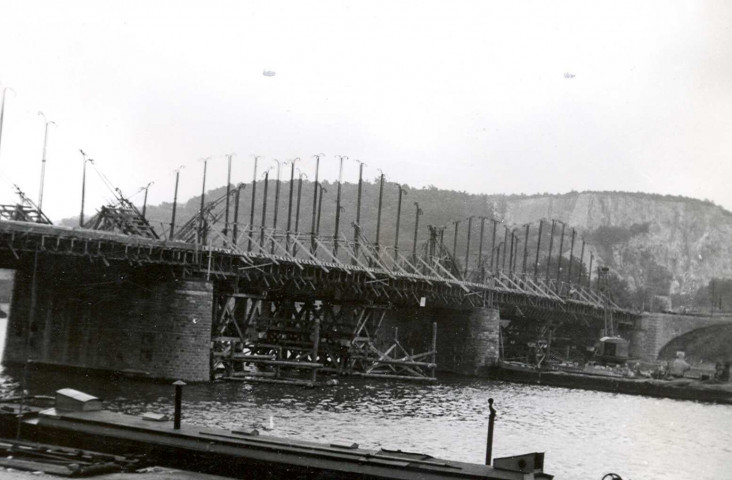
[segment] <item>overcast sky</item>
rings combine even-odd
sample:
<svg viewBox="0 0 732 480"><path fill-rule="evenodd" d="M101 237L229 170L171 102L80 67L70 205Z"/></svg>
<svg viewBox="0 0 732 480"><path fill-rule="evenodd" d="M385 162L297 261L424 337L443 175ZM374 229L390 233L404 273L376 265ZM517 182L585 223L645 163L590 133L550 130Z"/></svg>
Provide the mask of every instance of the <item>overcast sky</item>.
<svg viewBox="0 0 732 480"><path fill-rule="evenodd" d="M151 180L150 203L173 200L174 169L183 164L179 198L185 199L200 192L201 158L211 156L209 186L225 184L225 153L235 152L232 182L251 181L252 154L262 155L264 168L275 159L303 158L300 167L312 177L314 153L323 152L325 177L336 178L338 154L365 161L369 178L382 169L390 180L419 187L429 185L478 193L523 193L605 190L640 191L708 198L732 210L732 1L478 1L190 2L41 2L0 0L0 82L14 90L7 92L0 153L0 201L12 200L11 185L17 184L35 200L38 196L44 125L39 110L58 125L49 129L44 209L53 220L79 213L83 147L101 171L130 197ZM88 171L88 213L110 198L95 171ZM344 177L354 181L358 164L348 161Z"/></svg>

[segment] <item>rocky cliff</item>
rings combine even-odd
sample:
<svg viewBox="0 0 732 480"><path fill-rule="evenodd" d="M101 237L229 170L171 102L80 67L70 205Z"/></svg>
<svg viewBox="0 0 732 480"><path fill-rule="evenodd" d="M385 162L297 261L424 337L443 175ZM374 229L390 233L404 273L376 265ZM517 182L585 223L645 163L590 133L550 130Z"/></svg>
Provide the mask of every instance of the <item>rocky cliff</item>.
<svg viewBox="0 0 732 480"><path fill-rule="evenodd" d="M633 290L651 284L662 288L667 284L668 292L658 291L654 293L682 294L694 292L713 278L732 278L732 213L709 202L687 198L635 193L611 192L575 192L563 195L546 195L526 197L506 197L495 199L495 208L510 223L521 224L549 218L562 220L578 229L592 246L592 251L628 281Z"/></svg>

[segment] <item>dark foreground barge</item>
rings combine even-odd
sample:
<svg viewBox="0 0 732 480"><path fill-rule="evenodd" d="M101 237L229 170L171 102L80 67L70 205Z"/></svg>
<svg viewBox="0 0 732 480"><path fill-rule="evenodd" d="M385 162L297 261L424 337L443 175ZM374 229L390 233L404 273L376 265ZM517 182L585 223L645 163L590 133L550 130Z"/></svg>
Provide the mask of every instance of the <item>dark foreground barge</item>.
<svg viewBox="0 0 732 480"><path fill-rule="evenodd" d="M100 400L66 388L58 392L55 408L25 410L19 431L23 440L121 455L143 455L151 464L245 479L393 479L416 480L459 479L492 479L511 480L552 479L551 475L543 473L543 454L537 453L494 460L493 466L443 460L428 455L397 450L366 450L354 445L322 444L261 435L256 431L245 431L204 428L165 421L150 421L138 417L102 410ZM6 437L16 437L18 406L7 404L3 408L0 434Z"/></svg>

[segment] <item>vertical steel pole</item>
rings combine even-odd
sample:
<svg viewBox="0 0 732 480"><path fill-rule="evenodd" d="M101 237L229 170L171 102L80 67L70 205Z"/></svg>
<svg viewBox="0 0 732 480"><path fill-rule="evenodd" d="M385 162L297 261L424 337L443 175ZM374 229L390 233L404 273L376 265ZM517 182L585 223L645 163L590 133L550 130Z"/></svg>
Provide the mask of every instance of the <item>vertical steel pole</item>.
<svg viewBox="0 0 732 480"><path fill-rule="evenodd" d="M480 266L480 283L483 283L485 280L485 263L483 260L483 232L485 229L485 217L480 217L480 242L478 248L478 263Z"/></svg>
<svg viewBox="0 0 732 480"><path fill-rule="evenodd" d="M467 279L468 272L469 266L469 258L470 246L472 226L472 222L473 216L468 217L467 237L466 250L465 259L464 274L464 278Z"/></svg>
<svg viewBox="0 0 732 480"><path fill-rule="evenodd" d="M494 272L494 258L495 244L496 238L497 220L496 220L492 218L491 220L493 224L492 235L491 252L491 256L490 269L493 274ZM496 258L496 262L497 264L497 260Z"/></svg>
<svg viewBox="0 0 732 480"><path fill-rule="evenodd" d="M527 272L527 262L529 233L529 229L530 227L528 223L526 225L525 235L525 239L523 260L522 273L525 275Z"/></svg>
<svg viewBox="0 0 732 480"><path fill-rule="evenodd" d="M413 241L412 258L416 266L417 260L416 250L417 248L417 241L419 225L419 218L422 212L419 206L419 203L415 201L414 204L416 209L415 212L415 220L414 237Z"/></svg>
<svg viewBox="0 0 732 480"><path fill-rule="evenodd" d="M252 183L252 193L250 209L250 221L248 229L248 234L247 251L250 252L251 250L252 240L254 225L255 208L256 192L257 170L258 156L254 156L254 169Z"/></svg>
<svg viewBox="0 0 732 480"><path fill-rule="evenodd" d="M536 281L538 277L538 273L539 259L541 243L543 224L543 220L540 220L538 236L537 242L535 262L534 269L534 280Z"/></svg>
<svg viewBox="0 0 732 480"><path fill-rule="evenodd" d="M572 274L573 258L573 254L575 242L576 232L574 228L572 228L571 244L570 251L570 255L567 279L568 277L568 283L572 284Z"/></svg>
<svg viewBox="0 0 732 480"><path fill-rule="evenodd" d="M339 160L339 171L337 187L336 206L335 224L333 242L333 252L336 257L338 253L338 244L339 234L340 220L341 204L342 182L343 164L343 160L349 158L346 156L338 156Z"/></svg>
<svg viewBox="0 0 732 480"><path fill-rule="evenodd" d="M319 187L319 194L318 205L317 216L316 231L316 235L319 235L322 208L323 194L327 191L321 184ZM316 248L316 253L317 251L317 246Z"/></svg>
<svg viewBox="0 0 732 480"><path fill-rule="evenodd" d="M550 276L550 268L551 258L553 251L554 234L555 232L556 220L552 219L552 226L550 236L549 250L548 253L546 265L546 283L549 284Z"/></svg>
<svg viewBox="0 0 732 480"><path fill-rule="evenodd" d="M394 259L398 264L399 239L399 234L401 213L402 201L402 196L404 192L400 184L397 184L398 190L398 203L396 225L395 239L394 250Z"/></svg>
<svg viewBox="0 0 732 480"><path fill-rule="evenodd" d="M147 218L146 217L146 208L148 195L148 191L150 184L149 182L148 184L145 188L145 191L143 204L142 215L143 219Z"/></svg>
<svg viewBox="0 0 732 480"><path fill-rule="evenodd" d="M591 279L592 277L592 268L594 257L594 256L593 252L590 252L591 254L590 262L588 272L588 287L591 291L592 289Z"/></svg>
<svg viewBox="0 0 732 480"><path fill-rule="evenodd" d="M276 159L277 169L275 189L275 199L273 219L273 228L271 244L271 253L274 254L275 252L275 238L277 226L279 203L280 186L281 182L280 178L281 168L281 163Z"/></svg>
<svg viewBox="0 0 732 480"><path fill-rule="evenodd" d="M557 281L560 281L561 268L563 252L563 248L564 236L566 224L562 221L562 227L560 239L560 243L558 255L557 272Z"/></svg>
<svg viewBox="0 0 732 480"><path fill-rule="evenodd" d="M238 247L238 231L239 217L240 195L241 191L244 187L244 183L239 183L236 192L235 196L234 217L232 232L232 242L235 248Z"/></svg>
<svg viewBox="0 0 732 480"><path fill-rule="evenodd" d="M203 172L202 191L200 203L199 214L199 240L201 244L206 244L206 234L205 229L206 229L204 213L205 199L206 173L207 175L207 164L208 158L203 159L204 165Z"/></svg>
<svg viewBox="0 0 732 480"><path fill-rule="evenodd" d="M357 264L356 259L358 258L360 245L361 225L361 218L360 216L361 212L362 190L362 185L363 169L364 163L359 161L359 175L357 195L356 222L354 229L354 257L353 264L356 265Z"/></svg>
<svg viewBox="0 0 732 480"><path fill-rule="evenodd" d="M177 200L179 183L179 179L180 167L176 172L176 177L175 184L173 205L172 211L171 226L168 239L173 239L175 232L175 226L177 207Z"/></svg>
<svg viewBox="0 0 732 480"><path fill-rule="evenodd" d="M42 157L41 175L38 202L38 208L42 213L43 199L44 188L45 172L46 162L47 142L48 130L49 124L55 124L55 122L46 120L45 115L41 112L39 112L39 115L43 116L45 124Z"/></svg>
<svg viewBox="0 0 732 480"><path fill-rule="evenodd" d="M2 98L2 103L0 107L0 145L1 145L3 126L4 116L5 102L6 94L7 90L11 87L5 87L4 89L3 87Z"/></svg>
<svg viewBox="0 0 732 480"><path fill-rule="evenodd" d="M458 227L461 221L459 220L453 222L454 226L454 234L453 245L453 249L452 253L454 258L457 259L457 247L458 231Z"/></svg>
<svg viewBox="0 0 732 480"><path fill-rule="evenodd" d="M82 184L81 207L79 226L83 228L84 222L85 186L86 180L86 171L87 157L85 153L80 148L80 151L83 157L83 169Z"/></svg>
<svg viewBox="0 0 732 480"><path fill-rule="evenodd" d="M510 235L510 244L509 265L509 273L513 275L514 253L514 247L515 235L514 230L511 230Z"/></svg>
<svg viewBox="0 0 732 480"><path fill-rule="evenodd" d="M225 220L223 232L223 236L226 237L228 236L229 226L230 199L231 187L231 171L232 155L230 154L226 156L228 161L227 180L226 192L225 209Z"/></svg>
<svg viewBox="0 0 732 480"><path fill-rule="evenodd" d="M578 285L582 286L582 277L584 265L584 261L585 241L583 237L582 242L581 253L580 262L578 278Z"/></svg>
<svg viewBox="0 0 732 480"><path fill-rule="evenodd" d="M316 243L315 239L316 233L316 227L318 204L318 189L319 185L318 183L319 167L320 155L315 155L316 163L313 196L312 220L311 229L311 252L314 254L316 251Z"/></svg>
<svg viewBox="0 0 732 480"><path fill-rule="evenodd" d="M264 249L264 235L266 223L267 204L268 190L268 186L269 170L265 172L263 197L261 222L260 229L260 240L259 244L260 248Z"/></svg>
<svg viewBox="0 0 732 480"><path fill-rule="evenodd" d="M299 221L301 208L301 203L302 183L303 175L301 172L299 175L298 182L297 197L296 208L295 229L295 233L298 234L299 232ZM297 252L297 245L293 244L292 254L295 256Z"/></svg>
<svg viewBox="0 0 732 480"><path fill-rule="evenodd" d="M504 233L503 250L502 267L501 267L503 271L505 271L506 251L509 246L508 239L509 228L504 225Z"/></svg>
<svg viewBox="0 0 732 480"><path fill-rule="evenodd" d="M288 212L287 218L286 235L286 243L285 248L288 253L290 252L290 237L291 231L292 209L293 201L294 181L294 177L295 163L298 158L294 158L291 163L291 173L289 185Z"/></svg>
<svg viewBox="0 0 732 480"><path fill-rule="evenodd" d="M382 172L380 175L379 197L378 206L377 217L376 236L375 243L377 258L380 258L380 230L382 209L383 197L383 191L384 175Z"/></svg>

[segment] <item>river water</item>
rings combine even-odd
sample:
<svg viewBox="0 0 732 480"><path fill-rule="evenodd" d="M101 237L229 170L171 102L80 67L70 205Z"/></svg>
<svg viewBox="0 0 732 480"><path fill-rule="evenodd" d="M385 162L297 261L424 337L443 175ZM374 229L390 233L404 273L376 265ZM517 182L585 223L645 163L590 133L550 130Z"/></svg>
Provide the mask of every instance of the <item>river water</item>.
<svg viewBox="0 0 732 480"><path fill-rule="evenodd" d="M678 479L716 480L732 478L732 406L518 384L444 375L433 385L348 379L333 387L317 389L261 384L225 383L190 385L184 389L184 422L229 429L246 428L273 429L262 434L332 443L356 443L365 448L395 448L426 453L444 458L480 463L484 460L488 398L494 398L498 412L494 444L494 457L537 451L546 451L545 470L560 479L600 479L607 472L619 473L625 480ZM135 414L148 411L172 415L173 386L128 379L104 379L75 374L32 373L27 387L32 394L50 394L58 388L72 387L103 398L110 409ZM0 396L18 390L20 370L0 370ZM4 339L4 319L0 324L0 341Z"/></svg>

